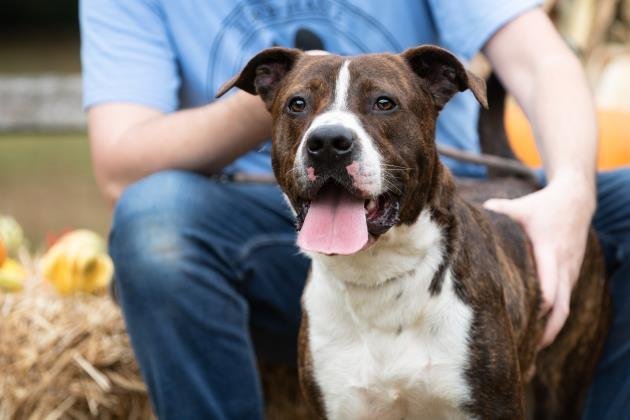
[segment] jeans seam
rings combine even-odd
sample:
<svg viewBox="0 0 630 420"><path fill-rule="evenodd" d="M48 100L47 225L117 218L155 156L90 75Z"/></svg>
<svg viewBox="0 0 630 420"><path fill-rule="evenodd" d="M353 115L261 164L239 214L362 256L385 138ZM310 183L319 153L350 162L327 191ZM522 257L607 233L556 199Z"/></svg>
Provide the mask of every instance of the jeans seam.
<svg viewBox="0 0 630 420"><path fill-rule="evenodd" d="M258 235L248 241L242 246L237 258L238 262L242 261L248 257L258 248L259 248L277 245L284 246L295 246L295 235L291 234L261 234L263 235Z"/></svg>
<svg viewBox="0 0 630 420"><path fill-rule="evenodd" d="M273 246L286 246L295 247L295 234L262 234L254 237L243 244L236 257L234 267L240 283L244 284L245 273L243 267L243 263L258 249Z"/></svg>

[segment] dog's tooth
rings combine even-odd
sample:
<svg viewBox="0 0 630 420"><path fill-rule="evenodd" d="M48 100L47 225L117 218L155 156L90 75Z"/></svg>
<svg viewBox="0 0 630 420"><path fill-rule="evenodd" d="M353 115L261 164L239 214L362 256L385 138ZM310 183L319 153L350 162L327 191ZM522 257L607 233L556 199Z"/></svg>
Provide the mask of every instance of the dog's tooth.
<svg viewBox="0 0 630 420"><path fill-rule="evenodd" d="M375 207L376 209L376 201L374 199L370 199L367 203L366 206L366 210L369 211L374 209Z"/></svg>

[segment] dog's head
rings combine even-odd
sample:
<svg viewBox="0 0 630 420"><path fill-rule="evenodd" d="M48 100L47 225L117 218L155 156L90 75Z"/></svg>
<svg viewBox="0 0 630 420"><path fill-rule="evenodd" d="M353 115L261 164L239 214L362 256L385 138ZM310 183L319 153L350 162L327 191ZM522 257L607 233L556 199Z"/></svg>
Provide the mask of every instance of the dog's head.
<svg viewBox="0 0 630 420"><path fill-rule="evenodd" d="M295 49L270 48L253 57L241 72L220 89L218 97L234 86L260 96L273 116L272 162L275 175L296 213L299 245L305 250L329 254L352 254L366 247L396 224L414 222L432 194L440 167L435 144L435 126L438 113L456 92L470 89L482 105L486 106L485 82L466 70L452 53L435 46L422 46L404 51L401 55L377 54L349 57L330 55L311 55Z"/></svg>

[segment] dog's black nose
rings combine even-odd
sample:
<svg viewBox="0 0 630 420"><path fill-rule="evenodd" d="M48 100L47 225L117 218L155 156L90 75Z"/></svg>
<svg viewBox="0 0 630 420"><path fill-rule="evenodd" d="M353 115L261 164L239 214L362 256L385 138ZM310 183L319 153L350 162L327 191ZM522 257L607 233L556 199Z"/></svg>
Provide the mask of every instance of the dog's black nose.
<svg viewBox="0 0 630 420"><path fill-rule="evenodd" d="M354 137L351 129L338 125L324 125L314 130L309 136L306 143L306 147L309 157L315 160L322 161L341 158L351 153L354 145Z"/></svg>

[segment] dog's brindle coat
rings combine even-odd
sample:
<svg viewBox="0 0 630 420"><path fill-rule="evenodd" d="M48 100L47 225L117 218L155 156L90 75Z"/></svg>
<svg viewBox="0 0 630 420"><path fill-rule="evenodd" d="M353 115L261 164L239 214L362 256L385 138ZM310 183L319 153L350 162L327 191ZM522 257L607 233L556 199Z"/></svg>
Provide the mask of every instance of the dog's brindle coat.
<svg viewBox="0 0 630 420"><path fill-rule="evenodd" d="M392 226L380 227L371 246L350 256L329 256L311 253L313 269L303 297L304 310L299 342L301 382L306 398L318 416L332 418L455 418L516 419L525 417L525 388L531 386L535 402L526 408L538 418L577 418L607 332L609 308L602 257L595 237L591 233L577 285L572 295L569 319L553 344L545 350L537 351L546 319L539 314L541 299L531 247L522 229L507 217L484 210L477 204L492 195L517 196L533 191L532 187L516 181L495 180L456 187L452 177L438 159L435 144L435 124L439 111L456 92L470 89L482 105L486 105L484 82L469 72L447 51L434 46L422 46L397 54L376 54L349 58L332 55L312 56L295 49L271 48L256 55L237 76L225 84L218 97L234 86L261 97L273 116L273 141L272 160L275 176L297 214L298 228L310 201L331 177L310 175L300 154L305 134L315 119L343 102L343 116L334 123L344 124L344 118L356 118L365 134L360 148L374 148L380 160L378 167L358 160L379 177L380 189L359 188L352 176L333 178L353 194L368 199L385 192L399 207ZM394 99L396 109L375 112L374 101L384 96ZM287 106L296 95L305 100L305 108L295 112ZM375 188L372 173L363 176Z"/></svg>

